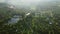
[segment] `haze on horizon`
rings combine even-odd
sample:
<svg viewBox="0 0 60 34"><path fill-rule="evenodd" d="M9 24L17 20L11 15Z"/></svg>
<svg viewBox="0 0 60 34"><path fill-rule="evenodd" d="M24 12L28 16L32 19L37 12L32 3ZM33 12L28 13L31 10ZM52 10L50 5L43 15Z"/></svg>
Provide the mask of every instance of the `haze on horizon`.
<svg viewBox="0 0 60 34"><path fill-rule="evenodd" d="M6 2L6 3L13 4L13 5L34 5L34 4L38 4L42 2L43 3L43 2L56 1L56 0L0 0L0 2ZM57 1L58 1L58 0Z"/></svg>
<svg viewBox="0 0 60 34"><path fill-rule="evenodd" d="M58 1L60 0L0 0L0 4L1 2L5 2L9 4L15 5L16 7L20 7L18 6L23 7L30 7L30 8L35 10L37 5L46 6L44 5L48 6L46 5L50 6L50 4L53 5L51 2L55 1L53 2ZM50 2L50 3L49 4L49 2ZM55 2L55 4L56 4L56 3ZM59 6L60 6L60 5L59 4Z"/></svg>

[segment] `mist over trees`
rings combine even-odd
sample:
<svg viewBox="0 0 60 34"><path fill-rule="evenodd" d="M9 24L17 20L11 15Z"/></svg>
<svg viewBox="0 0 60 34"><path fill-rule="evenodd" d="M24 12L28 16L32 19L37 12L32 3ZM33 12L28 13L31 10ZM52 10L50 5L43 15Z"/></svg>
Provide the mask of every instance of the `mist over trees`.
<svg viewBox="0 0 60 34"><path fill-rule="evenodd" d="M29 6L25 5L27 6L16 5L5 3L0 3L0 34L60 34L60 1L56 0L54 1L50 0L52 1L39 2L41 3L34 5L36 4L33 4ZM8 21L12 19L10 18L15 18L16 20L17 17L18 15L20 20L16 23L14 24L8 24ZM18 19L17 18L17 20L18 20ZM13 19L13 21L14 21L14 20Z"/></svg>

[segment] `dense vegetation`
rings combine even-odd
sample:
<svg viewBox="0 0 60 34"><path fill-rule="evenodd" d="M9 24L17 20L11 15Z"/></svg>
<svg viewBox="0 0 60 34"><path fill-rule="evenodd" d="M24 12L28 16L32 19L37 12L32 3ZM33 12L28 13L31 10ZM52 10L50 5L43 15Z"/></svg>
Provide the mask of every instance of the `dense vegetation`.
<svg viewBox="0 0 60 34"><path fill-rule="evenodd" d="M6 9L10 9L6 7L2 8L0 8L0 34L60 34L60 14L56 13L56 12L55 13L53 12L53 16L50 16L50 13L49 15L45 14L47 15L44 14L42 17L40 13L38 17L35 17L35 12L32 13L26 17L25 16L25 11L24 13L22 8L22 10L15 10L17 11L12 10L8 10ZM20 20L15 24L14 25L10 24L5 25L3 24L8 23L8 19L9 21L13 16L14 15L16 14L22 14L23 16L23 20ZM60 10L56 10L58 9L56 8L54 11L57 11L60 13L59 11L60 11ZM27 9L26 11L28 12ZM21 11L20 13L18 12ZM59 8L59 7L58 6L58 8Z"/></svg>

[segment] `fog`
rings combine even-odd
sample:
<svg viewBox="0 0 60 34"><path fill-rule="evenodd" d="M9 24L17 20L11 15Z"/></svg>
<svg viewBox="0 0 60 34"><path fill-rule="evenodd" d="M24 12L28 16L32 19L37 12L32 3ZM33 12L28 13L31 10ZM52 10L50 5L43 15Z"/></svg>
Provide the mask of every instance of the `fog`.
<svg viewBox="0 0 60 34"><path fill-rule="evenodd" d="M9 0L8 3L11 4L15 5L26 6L34 5L38 4L41 0Z"/></svg>
<svg viewBox="0 0 60 34"><path fill-rule="evenodd" d="M0 2L4 2L15 5L27 6L33 5L40 4L44 2L56 1L54 0L0 0Z"/></svg>
<svg viewBox="0 0 60 34"><path fill-rule="evenodd" d="M0 4L2 2L5 2L5 0L0 0Z"/></svg>
<svg viewBox="0 0 60 34"><path fill-rule="evenodd" d="M9 5L10 4L17 5L30 5L39 4L44 2L48 2L53 1L55 0L8 0Z"/></svg>
<svg viewBox="0 0 60 34"><path fill-rule="evenodd" d="M25 8L29 7L30 7L30 8L35 10L37 6L42 7L46 7L44 8L51 6L55 6L56 5L60 6L60 3L56 1L60 1L60 0L0 0L0 4L2 2L7 3L11 5L13 5L19 8L23 7L27 7Z"/></svg>

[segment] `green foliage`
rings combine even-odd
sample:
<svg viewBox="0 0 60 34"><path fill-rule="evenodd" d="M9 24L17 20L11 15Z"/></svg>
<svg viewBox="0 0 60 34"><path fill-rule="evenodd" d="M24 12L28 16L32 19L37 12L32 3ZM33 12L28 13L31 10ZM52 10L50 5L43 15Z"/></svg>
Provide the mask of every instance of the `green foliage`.
<svg viewBox="0 0 60 34"><path fill-rule="evenodd" d="M42 18L39 14L39 17L34 17L34 15L32 14L28 16L25 18L25 13L23 11L25 10L15 10L17 11L11 10L6 10L9 8L1 8L0 11L0 16L1 14L0 18L1 16L0 23L0 34L52 34L50 33L54 34L52 33L56 34L60 34L60 15L58 14L54 14L54 16L52 17L48 15L49 16L42 16ZM19 20L18 23L17 23L13 25L11 24L5 25L5 23L8 23L8 19L9 20L16 14L21 14L23 16L23 20ZM57 11L57 7L56 10ZM55 9L54 8L54 10L55 10ZM59 11L59 8L58 10ZM26 9L26 11L27 11L27 10ZM59 13L60 13L60 12L59 12Z"/></svg>
<svg viewBox="0 0 60 34"><path fill-rule="evenodd" d="M60 30L58 18L56 17L52 17L48 18L51 20L46 20L47 17L32 17L32 15L30 15L30 16L25 18L22 20L21 20L17 23L13 25L9 24L11 25L1 25L0 28L0 34L46 34L50 33L51 34L52 33L57 34L58 33L59 34ZM53 22L51 23L53 24L49 24L49 21ZM56 18L57 18L57 19L56 20Z"/></svg>

